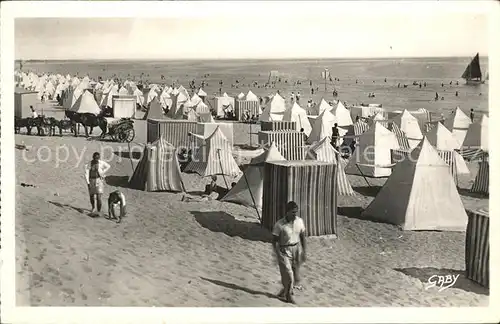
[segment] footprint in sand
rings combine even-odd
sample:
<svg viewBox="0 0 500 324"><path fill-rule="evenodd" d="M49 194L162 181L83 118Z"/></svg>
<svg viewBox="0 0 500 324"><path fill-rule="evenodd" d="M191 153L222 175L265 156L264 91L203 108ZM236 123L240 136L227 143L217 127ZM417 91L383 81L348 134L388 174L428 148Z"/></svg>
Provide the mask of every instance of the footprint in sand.
<svg viewBox="0 0 500 324"><path fill-rule="evenodd" d="M82 264L82 268L85 273L89 273L92 272L92 268L91 268L87 265L86 264Z"/></svg>

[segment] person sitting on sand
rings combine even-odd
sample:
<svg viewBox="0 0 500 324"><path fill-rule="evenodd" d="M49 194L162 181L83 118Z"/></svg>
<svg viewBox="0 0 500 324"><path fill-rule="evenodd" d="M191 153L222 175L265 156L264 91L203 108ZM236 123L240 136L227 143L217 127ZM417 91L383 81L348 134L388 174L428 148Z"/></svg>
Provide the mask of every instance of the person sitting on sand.
<svg viewBox="0 0 500 324"><path fill-rule="evenodd" d="M101 212L102 202L102 195L104 191L104 185L105 173L110 169L110 165L107 162L100 160L100 154L97 152L95 152L92 157L92 161L85 166L85 177L87 184L91 203L92 209L92 214L96 213L96 208L94 198L95 195L97 202L97 212Z"/></svg>
<svg viewBox="0 0 500 324"><path fill-rule="evenodd" d="M216 175L212 175L210 184L206 185L205 188L205 192L203 192L207 195L209 195L213 192L216 192L217 188L217 177Z"/></svg>
<svg viewBox="0 0 500 324"><path fill-rule="evenodd" d="M297 216L298 210L298 205L293 201L289 201L286 206L286 212L285 216L276 222L272 231L273 237L273 249L277 257L283 288L278 294L278 298L283 299L289 303L296 303L292 297L294 288L299 290L303 289L300 285L299 268L306 260L306 250L305 227L303 220Z"/></svg>

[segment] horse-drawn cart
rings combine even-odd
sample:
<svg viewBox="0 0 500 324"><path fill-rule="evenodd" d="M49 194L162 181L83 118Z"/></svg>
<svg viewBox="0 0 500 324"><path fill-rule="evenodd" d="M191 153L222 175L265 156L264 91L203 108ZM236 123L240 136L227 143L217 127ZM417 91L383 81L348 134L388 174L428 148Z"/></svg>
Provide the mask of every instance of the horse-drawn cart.
<svg viewBox="0 0 500 324"><path fill-rule="evenodd" d="M131 118L122 118L119 120L108 124L108 130L107 135L109 135L112 140L119 142L124 142L131 143L135 137L134 122Z"/></svg>

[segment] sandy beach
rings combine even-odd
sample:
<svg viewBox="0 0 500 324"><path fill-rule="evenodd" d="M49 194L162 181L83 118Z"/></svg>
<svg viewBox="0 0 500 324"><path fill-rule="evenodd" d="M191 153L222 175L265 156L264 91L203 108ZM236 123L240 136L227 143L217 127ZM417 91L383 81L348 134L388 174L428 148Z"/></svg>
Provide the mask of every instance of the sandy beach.
<svg viewBox="0 0 500 324"><path fill-rule="evenodd" d="M44 137L15 135L16 144L24 143L30 151L16 150L16 238L17 306L289 306L274 297L280 288L280 276L270 245L270 233L259 226L255 210L234 204L215 201L182 203L182 194L145 192L127 188L127 182L139 160L119 153L128 151L128 145L66 136ZM488 292L465 278L465 233L451 232L418 232L402 231L394 226L360 219L360 214L386 180L369 178L370 188L361 177L347 176L357 193L354 197L339 197L338 211L339 239L309 237L309 255L302 271L304 289L295 295L298 306L487 306ZM120 225L103 218L91 218L83 169L94 151L100 151L106 146L104 157L111 165L104 197L117 187L127 196L128 215ZM488 199L474 196L468 193L478 168L477 162L469 164L472 173L458 182L465 209L475 209L488 205ZM461 275L453 287L440 292L436 287L425 289L430 275ZM187 192L201 191L208 181L195 174L182 173ZM236 145L248 143L248 125L234 123L234 141ZM146 142L145 121L135 121L137 137L132 144L138 145ZM67 161L56 164L56 155L64 144L70 151ZM219 176L219 184L224 187L224 181Z"/></svg>

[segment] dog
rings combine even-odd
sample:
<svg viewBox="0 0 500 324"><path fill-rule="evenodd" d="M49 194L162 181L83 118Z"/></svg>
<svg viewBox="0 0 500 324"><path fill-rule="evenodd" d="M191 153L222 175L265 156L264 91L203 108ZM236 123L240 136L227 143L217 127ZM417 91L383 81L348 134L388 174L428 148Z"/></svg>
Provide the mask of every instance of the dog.
<svg viewBox="0 0 500 324"><path fill-rule="evenodd" d="M122 218L124 218L126 214L126 200L124 194L118 190L117 190L110 193L108 199L108 215L109 219L115 219L117 223L121 222ZM120 207L120 212L118 218L115 212L115 208L118 204Z"/></svg>

